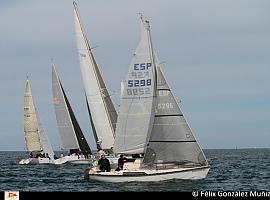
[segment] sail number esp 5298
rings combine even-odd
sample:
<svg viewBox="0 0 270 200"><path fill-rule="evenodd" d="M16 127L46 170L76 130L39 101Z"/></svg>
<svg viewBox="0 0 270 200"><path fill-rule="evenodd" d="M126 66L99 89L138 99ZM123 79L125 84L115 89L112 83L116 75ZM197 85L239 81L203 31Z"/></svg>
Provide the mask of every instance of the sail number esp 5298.
<svg viewBox="0 0 270 200"><path fill-rule="evenodd" d="M152 80L149 74L149 69L151 68L152 64L153 63L135 63L134 66L133 70L130 75L133 79L129 79L127 82L127 95L139 95L150 94L150 88L146 86L151 86L152 84ZM135 88L133 89L130 88Z"/></svg>

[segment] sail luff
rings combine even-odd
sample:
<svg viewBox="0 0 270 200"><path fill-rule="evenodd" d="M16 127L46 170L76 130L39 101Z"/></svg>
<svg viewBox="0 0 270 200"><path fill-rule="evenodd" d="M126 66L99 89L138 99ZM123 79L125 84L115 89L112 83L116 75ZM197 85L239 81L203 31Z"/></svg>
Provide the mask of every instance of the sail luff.
<svg viewBox="0 0 270 200"><path fill-rule="evenodd" d="M93 122L95 129L97 133L98 141L102 141L101 146L104 149L110 149L113 147L114 139L115 123L116 125L117 114L111 100L99 70L92 52L82 24L80 18L78 9L77 4L73 1L74 7L74 12L75 30L77 43L78 55L79 53L80 66L84 85L88 103L90 109Z"/></svg>
<svg viewBox="0 0 270 200"><path fill-rule="evenodd" d="M155 107L157 94L157 70L154 53L153 47L150 30L150 24L148 20L145 21L146 24L142 28L146 29L148 42L149 49L151 61L152 62L153 80L154 84L153 89L154 90L153 95L152 111L152 115L154 115L155 111ZM148 144L151 134L154 121L154 117L151 117L150 126L148 133L147 132L146 144ZM148 147L145 147L144 152L145 153L147 148ZM143 22L143 17L141 16L142 24Z"/></svg>
<svg viewBox="0 0 270 200"><path fill-rule="evenodd" d="M148 38L148 42L150 54L151 60L153 64L154 81L154 96L156 96L157 80L157 72L155 58L154 54L153 45L151 37L150 29L150 25L149 21L145 21L146 25L146 29ZM141 16L142 24L143 22L143 17ZM144 26L143 28L145 28Z"/></svg>

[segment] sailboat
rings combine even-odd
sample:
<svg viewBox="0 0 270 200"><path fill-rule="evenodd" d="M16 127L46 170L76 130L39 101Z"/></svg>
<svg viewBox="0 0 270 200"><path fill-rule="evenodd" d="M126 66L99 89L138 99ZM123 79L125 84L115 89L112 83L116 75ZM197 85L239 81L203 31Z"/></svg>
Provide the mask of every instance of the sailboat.
<svg viewBox="0 0 270 200"><path fill-rule="evenodd" d="M141 39L132 59L126 80L122 83L123 87L121 96L120 109L116 129L116 135L114 147L115 153L129 155L137 155L134 162L125 163L123 170L119 171L101 172L95 167L91 168L88 173L89 179L112 182L145 181L160 181L174 179L202 179L206 177L210 168L207 160L204 154L185 119L184 115L176 101L162 71L157 55L154 51L151 38L149 21L144 21L141 15Z"/></svg>
<svg viewBox="0 0 270 200"><path fill-rule="evenodd" d="M56 164L62 164L66 162L70 163L81 164L89 164L92 160L91 156L92 154L91 150L75 116L64 90L60 80L57 74L54 64L52 66L52 81L53 101L57 122L59 132L60 136L62 142L61 147L62 150L69 150L69 155L61 157L57 160Z"/></svg>
<svg viewBox="0 0 270 200"><path fill-rule="evenodd" d="M26 147L27 151L30 153L30 157L26 159L19 160L19 164L54 164L55 160L54 157L54 153L52 147L46 134L41 125L38 115L33 99L30 85L30 81L27 79L26 83L26 87L24 97L24 135Z"/></svg>
<svg viewBox="0 0 270 200"><path fill-rule="evenodd" d="M117 162L117 158L112 157L113 151L113 146L115 138L115 133L117 117L117 113L113 104L110 96L97 64L88 40L85 33L83 26L81 22L78 8L76 2L73 2L74 8L74 16L75 32L81 72L86 95L87 106L91 124L93 134L96 141L97 149L103 151L110 156L107 158L112 162Z"/></svg>

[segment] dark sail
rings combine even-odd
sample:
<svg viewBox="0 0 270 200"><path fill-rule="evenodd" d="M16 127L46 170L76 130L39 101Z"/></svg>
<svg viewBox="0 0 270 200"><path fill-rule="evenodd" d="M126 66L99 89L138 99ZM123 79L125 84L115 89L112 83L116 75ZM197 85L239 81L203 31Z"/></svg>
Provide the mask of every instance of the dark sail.
<svg viewBox="0 0 270 200"><path fill-rule="evenodd" d="M64 96L65 101L67 105L68 111L70 115L74 129L77 139L80 149L82 153L92 154L91 150L87 142L85 137L84 136L76 118L68 100L64 91L61 83L59 79L60 86Z"/></svg>
<svg viewBox="0 0 270 200"><path fill-rule="evenodd" d="M88 108L89 117L92 129L93 134L96 142L97 148L99 150L101 150L101 147L99 143L98 145L98 140L99 140L97 135L93 121L91 114L91 113L88 103L87 98L86 96L87 110Z"/></svg>

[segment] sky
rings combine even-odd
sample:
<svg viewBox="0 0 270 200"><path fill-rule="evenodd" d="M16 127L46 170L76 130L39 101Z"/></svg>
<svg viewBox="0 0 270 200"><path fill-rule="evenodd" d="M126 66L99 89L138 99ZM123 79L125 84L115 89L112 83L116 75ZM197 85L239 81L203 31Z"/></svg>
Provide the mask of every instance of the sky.
<svg viewBox="0 0 270 200"><path fill-rule="evenodd" d="M165 0L116 0L112 1L98 0L77 0L82 22L91 45L97 62L106 84L118 112L119 106L120 81L125 79L133 53L139 41L139 13L143 13L145 19L150 20L153 46L163 64L163 70L167 80L193 132L201 147L205 149L238 148L270 148L270 16L270 1L266 0ZM42 125L48 136L55 150L60 150L60 142L52 100L51 77L51 59L53 61L78 121L92 149L95 145L91 129L84 96L84 90L75 41L72 0L43 1L39 0L0 0L0 65L1 69L0 78L0 109L1 117L0 136L0 150L25 150L23 127L23 102L26 79L29 75L32 92Z"/></svg>

